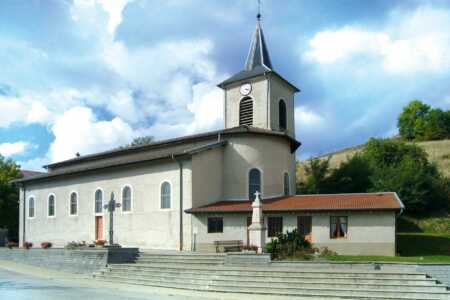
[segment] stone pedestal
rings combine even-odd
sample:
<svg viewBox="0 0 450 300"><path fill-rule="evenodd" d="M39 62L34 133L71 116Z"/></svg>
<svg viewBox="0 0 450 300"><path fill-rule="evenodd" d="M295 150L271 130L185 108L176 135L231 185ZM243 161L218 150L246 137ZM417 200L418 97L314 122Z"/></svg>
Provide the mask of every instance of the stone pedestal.
<svg viewBox="0 0 450 300"><path fill-rule="evenodd" d="M262 253L265 246L266 229L264 225L262 209L262 204L260 194L259 192L255 192L255 199L252 205L253 210L252 217L252 223L249 228L250 246L257 246L257 253Z"/></svg>

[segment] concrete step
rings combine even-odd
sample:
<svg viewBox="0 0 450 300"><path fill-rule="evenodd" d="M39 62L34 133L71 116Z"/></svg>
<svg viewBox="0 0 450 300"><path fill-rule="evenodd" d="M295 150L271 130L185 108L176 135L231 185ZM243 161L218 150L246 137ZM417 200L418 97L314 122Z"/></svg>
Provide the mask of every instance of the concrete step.
<svg viewBox="0 0 450 300"><path fill-rule="evenodd" d="M211 265L224 264L224 261L220 259L211 259L205 258L197 259L175 258L177 259L169 258L150 258L144 257L146 258L139 258L136 262L136 263L143 264L158 263L169 264L173 264L194 265L196 264L201 265Z"/></svg>
<svg viewBox="0 0 450 300"><path fill-rule="evenodd" d="M245 281L247 280L265 282L287 282L303 284L314 283L350 283L373 284L414 285L431 286L436 284L436 280L430 278L418 279L399 279L394 277L380 278L341 277L338 273L333 276L324 277L308 276L294 276L290 275L282 276L276 276L258 275L246 277L241 275L235 275L223 274L219 272L212 272L208 273L192 271L186 271L182 272L175 270L160 270L156 269L148 270L142 270L138 269L134 270L114 270L107 269L106 272L117 273L134 276L158 275L163 276L185 276L187 277L194 276L198 278L209 279L213 277L219 279L228 280Z"/></svg>
<svg viewBox="0 0 450 300"><path fill-rule="evenodd" d="M259 268L228 266L203 266L199 265L195 266L178 264L180 265L158 264L137 264L123 264L111 265L108 267L112 269L125 270L175 270L179 272L188 272L193 271L198 273L202 272L206 274L215 274L219 273L225 275L234 275L248 277L259 275L273 277L286 276L290 277L297 276L309 277L314 276L318 278L327 278L331 276L336 276L337 274L341 277L360 278L380 278L411 279L425 279L427 275L420 273L401 273L374 271L367 271L363 272L342 270L338 272L333 272L322 270L284 270L268 268Z"/></svg>
<svg viewBox="0 0 450 300"><path fill-rule="evenodd" d="M180 253L164 253L144 252L139 252L139 256L142 257L170 257L177 258L175 257L186 258L224 258L228 255L221 253L216 253L218 254L210 253L212 254L192 253L184 253L186 252Z"/></svg>
<svg viewBox="0 0 450 300"><path fill-rule="evenodd" d="M137 272L131 273L121 273L114 272L103 274L106 276L118 276L124 278L147 280L146 279L152 280L179 281L186 282L187 280L192 283L201 284L207 282L219 285L223 284L237 286L256 287L293 288L305 287L318 288L355 289L375 290L382 289L387 291L426 292L446 292L446 286L435 284L421 285L416 282L408 284L404 282L394 284L390 281L365 283L357 282L347 279L347 281L335 282L332 278L318 281L304 281L272 280L272 278L264 278L265 280L249 278L240 278L236 276L233 278L222 276L201 276L193 274L163 274L159 273L153 274L141 274Z"/></svg>
<svg viewBox="0 0 450 300"><path fill-rule="evenodd" d="M366 290L322 288L285 288L269 287L262 285L257 287L253 286L250 287L210 283L198 283L185 280L176 281L172 279L169 281L162 279L138 279L140 278L130 279L124 278L120 276L112 276L108 273L108 277L104 275L97 278L107 281L154 286L174 288L221 292L232 292L254 294L279 295L292 296L310 296L331 297L340 297L354 299L419 299L423 300L428 299L448 299L450 294L445 292L409 292L387 291L381 289L373 290Z"/></svg>

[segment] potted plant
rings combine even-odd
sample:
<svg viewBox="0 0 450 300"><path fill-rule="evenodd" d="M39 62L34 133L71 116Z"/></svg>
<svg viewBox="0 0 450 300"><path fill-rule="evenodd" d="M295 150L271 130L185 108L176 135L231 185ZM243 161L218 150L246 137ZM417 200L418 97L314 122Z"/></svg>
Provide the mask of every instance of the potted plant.
<svg viewBox="0 0 450 300"><path fill-rule="evenodd" d="M9 241L7 244L7 247L10 249L18 247L18 243L13 241Z"/></svg>
<svg viewBox="0 0 450 300"><path fill-rule="evenodd" d="M41 244L41 248L46 249L50 248L52 247L52 243L50 242L42 242Z"/></svg>
<svg viewBox="0 0 450 300"><path fill-rule="evenodd" d="M96 246L99 247L104 247L106 243L106 240L96 240L95 243Z"/></svg>
<svg viewBox="0 0 450 300"><path fill-rule="evenodd" d="M33 247L33 243L25 241L23 244L23 247L28 250L29 249Z"/></svg>

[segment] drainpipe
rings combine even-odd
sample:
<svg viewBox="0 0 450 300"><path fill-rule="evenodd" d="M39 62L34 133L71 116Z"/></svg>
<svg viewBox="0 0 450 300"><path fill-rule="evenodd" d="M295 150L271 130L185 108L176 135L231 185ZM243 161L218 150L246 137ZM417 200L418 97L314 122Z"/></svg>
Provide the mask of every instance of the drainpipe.
<svg viewBox="0 0 450 300"><path fill-rule="evenodd" d="M179 194L180 201L179 208L180 212L179 219L179 247L179 251L183 251L183 167L182 162L175 158L175 157L172 153L172 160L173 160L178 163L179 169L179 183L180 181Z"/></svg>
<svg viewBox="0 0 450 300"><path fill-rule="evenodd" d="M26 228L25 230L26 222L26 190L25 185L26 184L22 183L23 193L23 220L22 237L22 242L24 243L26 240L25 236L26 234ZM19 207L20 205L20 198L19 200ZM20 242L20 236L19 238L19 244ZM19 216L20 218L20 215ZM20 245L19 246L20 248Z"/></svg>

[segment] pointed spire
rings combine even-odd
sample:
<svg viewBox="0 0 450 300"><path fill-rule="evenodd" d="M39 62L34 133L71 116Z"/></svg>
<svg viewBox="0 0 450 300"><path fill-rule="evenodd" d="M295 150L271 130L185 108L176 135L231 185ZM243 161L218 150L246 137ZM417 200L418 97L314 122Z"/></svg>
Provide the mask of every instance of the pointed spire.
<svg viewBox="0 0 450 300"><path fill-rule="evenodd" d="M256 29L252 39L250 48L248 56L245 65L245 70L249 71L253 70L256 66L262 66L271 70L272 66L267 48L264 37L262 29L260 19L261 19L261 15L258 11Z"/></svg>

